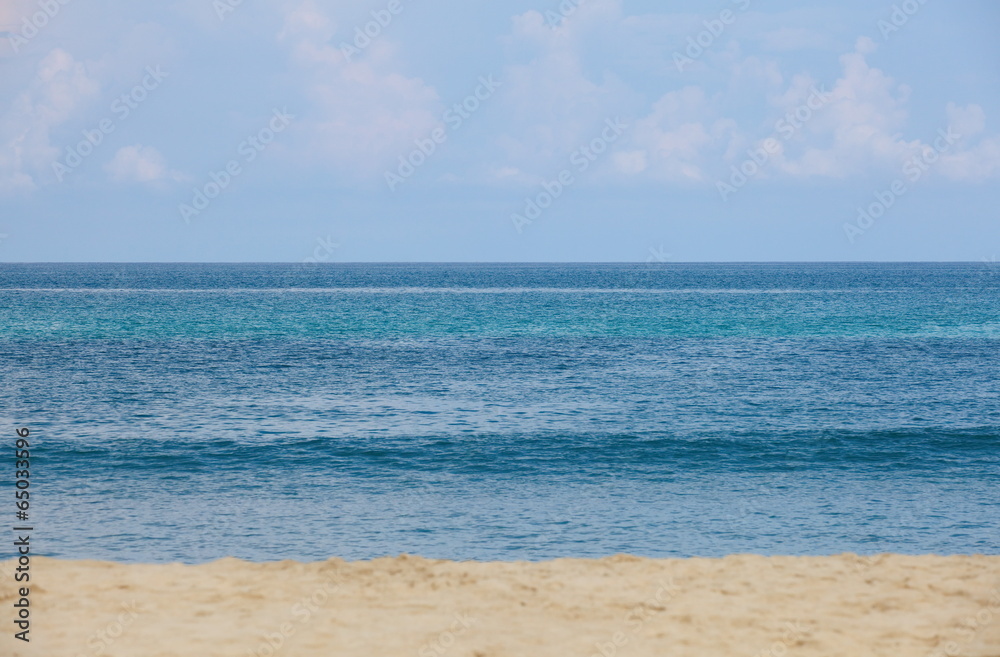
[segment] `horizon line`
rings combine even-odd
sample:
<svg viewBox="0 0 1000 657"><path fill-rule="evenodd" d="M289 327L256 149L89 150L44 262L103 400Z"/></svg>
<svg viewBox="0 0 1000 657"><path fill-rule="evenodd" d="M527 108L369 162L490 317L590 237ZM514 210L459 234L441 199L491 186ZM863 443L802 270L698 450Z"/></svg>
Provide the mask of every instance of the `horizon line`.
<svg viewBox="0 0 1000 657"><path fill-rule="evenodd" d="M205 260L148 260L142 261L120 260L51 261L0 261L0 266L7 265L294 265L317 266L360 265L643 265L647 266L753 264L764 265L790 264L799 265L864 264L1000 264L994 261L982 259L978 260L760 260L622 261L607 260L585 261L559 261L533 260L519 261L509 260L487 261L417 260L379 261L373 260L312 262L302 261Z"/></svg>

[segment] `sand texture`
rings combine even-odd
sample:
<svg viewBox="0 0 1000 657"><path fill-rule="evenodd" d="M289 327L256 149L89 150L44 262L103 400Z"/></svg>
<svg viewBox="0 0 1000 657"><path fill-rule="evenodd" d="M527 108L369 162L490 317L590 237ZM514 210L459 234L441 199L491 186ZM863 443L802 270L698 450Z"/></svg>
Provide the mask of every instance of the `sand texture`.
<svg viewBox="0 0 1000 657"><path fill-rule="evenodd" d="M3 562L1 656L78 657L86 655L161 657L341 657L618 657L674 657L949 656L1000 657L1000 556L841 556L833 557L781 557L733 556L722 559L653 560L619 556L598 560L565 559L540 563L490 563L437 561L405 556L361 562L330 561L308 564L287 561L260 565L229 559L203 565L132 565L37 558L31 561L31 644L14 640L12 561Z"/></svg>

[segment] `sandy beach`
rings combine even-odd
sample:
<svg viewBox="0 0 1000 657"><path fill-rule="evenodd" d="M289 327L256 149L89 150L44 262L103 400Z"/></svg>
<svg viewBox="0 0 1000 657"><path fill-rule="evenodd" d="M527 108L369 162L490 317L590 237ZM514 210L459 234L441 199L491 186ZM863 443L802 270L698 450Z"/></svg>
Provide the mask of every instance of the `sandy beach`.
<svg viewBox="0 0 1000 657"><path fill-rule="evenodd" d="M202 565L133 565L38 558L32 561L30 645L14 639L7 619L1 654L13 656L77 657L83 655L153 657L344 656L485 657L736 656L831 655L917 657L944 655L1000 657L1000 556L766 557L741 555L718 559L653 560L620 555L598 560L564 559L546 562L449 562L405 556L353 563L337 559L307 564L288 561L260 564L228 559ZM12 560L3 563L2 605L10 616L16 598L11 581Z"/></svg>

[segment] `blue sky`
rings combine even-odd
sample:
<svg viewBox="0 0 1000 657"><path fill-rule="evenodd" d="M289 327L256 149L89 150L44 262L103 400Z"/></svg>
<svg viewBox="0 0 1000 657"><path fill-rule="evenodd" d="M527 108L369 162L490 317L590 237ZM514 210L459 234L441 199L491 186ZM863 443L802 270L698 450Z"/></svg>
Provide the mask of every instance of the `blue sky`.
<svg viewBox="0 0 1000 657"><path fill-rule="evenodd" d="M354 1L184 0L151 4L107 0L6 0L0 14L0 261L485 261L996 260L1000 251L997 202L1000 177L1000 5L986 0L875 2L548 0L472 3L395 0Z"/></svg>

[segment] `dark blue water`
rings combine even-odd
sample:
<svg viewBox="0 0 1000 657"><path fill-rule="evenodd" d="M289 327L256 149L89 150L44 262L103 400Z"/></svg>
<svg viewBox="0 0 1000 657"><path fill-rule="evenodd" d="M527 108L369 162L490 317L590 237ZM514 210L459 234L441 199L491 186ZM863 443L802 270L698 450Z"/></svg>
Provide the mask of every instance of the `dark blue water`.
<svg viewBox="0 0 1000 657"><path fill-rule="evenodd" d="M15 426L31 426L35 442L33 522L40 548L51 556L139 561L203 561L229 555L258 560L362 558L405 552L440 558L512 560L630 553L652 556L874 552L1000 553L1000 267L984 264L666 265L0 265L0 415L10 437Z"/></svg>

